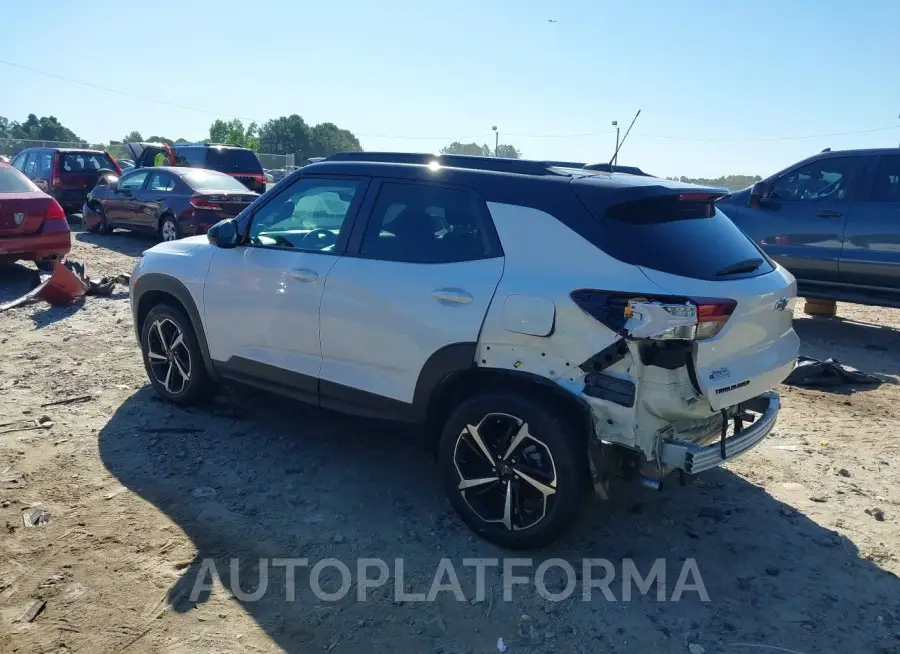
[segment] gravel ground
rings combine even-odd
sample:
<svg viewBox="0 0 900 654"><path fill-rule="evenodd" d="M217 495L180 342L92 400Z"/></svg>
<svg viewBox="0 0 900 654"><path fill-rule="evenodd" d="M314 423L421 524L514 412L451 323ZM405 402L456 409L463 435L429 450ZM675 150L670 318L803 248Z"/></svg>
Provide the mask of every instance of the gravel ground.
<svg viewBox="0 0 900 654"><path fill-rule="evenodd" d="M496 653L499 636L513 653L664 652L900 652L900 505L897 426L900 415L900 311L841 304L838 319L796 318L806 354L830 356L886 379L879 388L831 393L783 387L784 409L773 436L739 461L658 493L635 487L621 488L609 502L597 502L577 530L546 551L530 553L534 565L558 557L580 571L584 558L606 558L616 566L610 602L596 589L592 601L582 601L582 577L569 598L551 603L530 583L515 587L511 601L503 601L502 560L512 555L473 537L453 515L442 495L431 458L413 445L413 435L392 425L343 417L244 390L226 390L210 408L183 410L156 400L145 377L134 338L126 292L63 309L34 305L0 313L0 525L0 652L446 652ZM296 597L288 601L285 567L261 566L268 574L266 591L257 601L247 595L260 581L259 559L306 557L310 565L333 556L351 567L352 590L339 601L321 601L311 590L308 568L296 571ZM130 272L136 257L153 242L123 233L97 236L77 232L71 257L86 263L92 276ZM410 592L426 593L444 556L454 564L465 601L443 591L434 602L395 601L396 559L403 559L403 583ZM666 564L666 581L624 602L621 560L630 558L643 576L660 557ZM390 566L388 583L357 600L357 558L383 558ZM685 559L695 559L710 601L689 590L677 601L670 601ZM0 302L27 291L29 268L18 265L0 272ZM484 600L477 599L475 572L463 558L499 558L501 568L487 568ZM217 574L211 591L190 597L205 561L213 560ZM321 574L322 589L333 593L341 584L334 567ZM547 590L559 593L566 581L557 566L546 577ZM43 524L25 527L23 512L45 510ZM44 407L45 402L86 395L82 402ZM44 428L21 430L38 420Z"/></svg>

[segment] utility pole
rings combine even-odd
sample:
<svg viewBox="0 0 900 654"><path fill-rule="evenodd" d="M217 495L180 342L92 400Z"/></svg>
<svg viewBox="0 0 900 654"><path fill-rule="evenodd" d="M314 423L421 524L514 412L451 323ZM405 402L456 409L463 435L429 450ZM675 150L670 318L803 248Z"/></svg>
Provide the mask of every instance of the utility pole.
<svg viewBox="0 0 900 654"><path fill-rule="evenodd" d="M619 128L617 120L613 120L612 124L616 129L616 145L614 158L613 165L617 165L617 155L619 148Z"/></svg>
<svg viewBox="0 0 900 654"><path fill-rule="evenodd" d="M492 129L495 133L495 147L494 156L496 157L498 156L499 142L499 135L498 128L495 124L492 128Z"/></svg>

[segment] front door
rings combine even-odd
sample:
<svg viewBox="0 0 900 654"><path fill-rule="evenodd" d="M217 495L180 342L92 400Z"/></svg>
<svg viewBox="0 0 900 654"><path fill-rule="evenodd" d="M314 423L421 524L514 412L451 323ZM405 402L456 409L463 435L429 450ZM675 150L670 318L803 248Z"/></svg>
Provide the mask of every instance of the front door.
<svg viewBox="0 0 900 654"><path fill-rule="evenodd" d="M790 271L799 281L836 282L838 277L838 266L842 250L845 227L852 208L852 195L864 158L859 156L827 156L802 165L782 174L771 182L771 196L756 208L738 207L726 209L728 216L775 260Z"/></svg>
<svg viewBox="0 0 900 654"><path fill-rule="evenodd" d="M340 258L328 274L321 312L322 371L321 388L323 406L340 405L366 413L412 403L418 378L429 357L449 345L477 343L482 324L503 270L503 257L484 202L472 191L434 184L385 182L379 188L358 253Z"/></svg>
<svg viewBox="0 0 900 654"><path fill-rule="evenodd" d="M345 247L354 218L368 183L366 179L310 176L297 179L254 212L243 245L233 249L218 249L214 255L207 275L204 294L205 322L211 355L227 376L264 385L272 385L303 399L318 401L318 377L322 362L319 332L319 310L327 276Z"/></svg>
<svg viewBox="0 0 900 654"><path fill-rule="evenodd" d="M866 189L859 201L854 203L854 208L847 225L840 265L840 282L894 292L900 292L900 155L882 155L875 166L870 187Z"/></svg>
<svg viewBox="0 0 900 654"><path fill-rule="evenodd" d="M110 224L119 224L127 226L132 226L138 223L138 215L140 211L140 207L135 196L142 189L149 174L148 170L135 170L120 178L114 190L112 190L105 204L105 208L107 220Z"/></svg>

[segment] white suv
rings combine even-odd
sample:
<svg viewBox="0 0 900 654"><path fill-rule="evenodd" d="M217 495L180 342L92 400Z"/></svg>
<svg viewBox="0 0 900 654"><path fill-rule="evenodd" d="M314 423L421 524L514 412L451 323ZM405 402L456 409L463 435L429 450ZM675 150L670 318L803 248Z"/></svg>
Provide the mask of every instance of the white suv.
<svg viewBox="0 0 900 654"><path fill-rule="evenodd" d="M363 153L333 156L292 173L234 219L221 221L205 235L157 245L144 253L131 278L131 305L149 379L160 396L183 405L209 397L221 380L242 382L333 409L419 424L436 453L443 483L452 505L470 527L490 541L515 549L546 545L574 522L590 494L606 497L612 480L628 476L653 486L674 469L693 475L749 450L772 430L780 405L772 389L790 373L799 350L790 312L797 289L793 277L759 250L714 204L727 193L646 176L559 166L546 162L455 156Z"/></svg>

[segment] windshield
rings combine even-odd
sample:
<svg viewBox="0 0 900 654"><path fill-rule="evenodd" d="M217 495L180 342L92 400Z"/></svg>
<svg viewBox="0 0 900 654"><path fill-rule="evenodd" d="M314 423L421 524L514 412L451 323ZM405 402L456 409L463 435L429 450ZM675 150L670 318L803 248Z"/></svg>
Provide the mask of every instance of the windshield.
<svg viewBox="0 0 900 654"><path fill-rule="evenodd" d="M256 156L252 151L243 149L219 148L209 147L205 167L209 169L230 173L253 173L257 174L262 173L262 167Z"/></svg>
<svg viewBox="0 0 900 654"><path fill-rule="evenodd" d="M249 192L246 186L233 177L214 171L208 171L200 169L196 169L182 174L183 178L187 181L189 185L198 190L212 190Z"/></svg>
<svg viewBox="0 0 900 654"><path fill-rule="evenodd" d="M37 191L37 188L30 180L13 168L9 167L0 167L0 193L25 193Z"/></svg>
<svg viewBox="0 0 900 654"><path fill-rule="evenodd" d="M59 154L59 162L60 170L64 173L74 173L93 172L102 169L116 170L116 166L105 153L77 152L66 152Z"/></svg>

